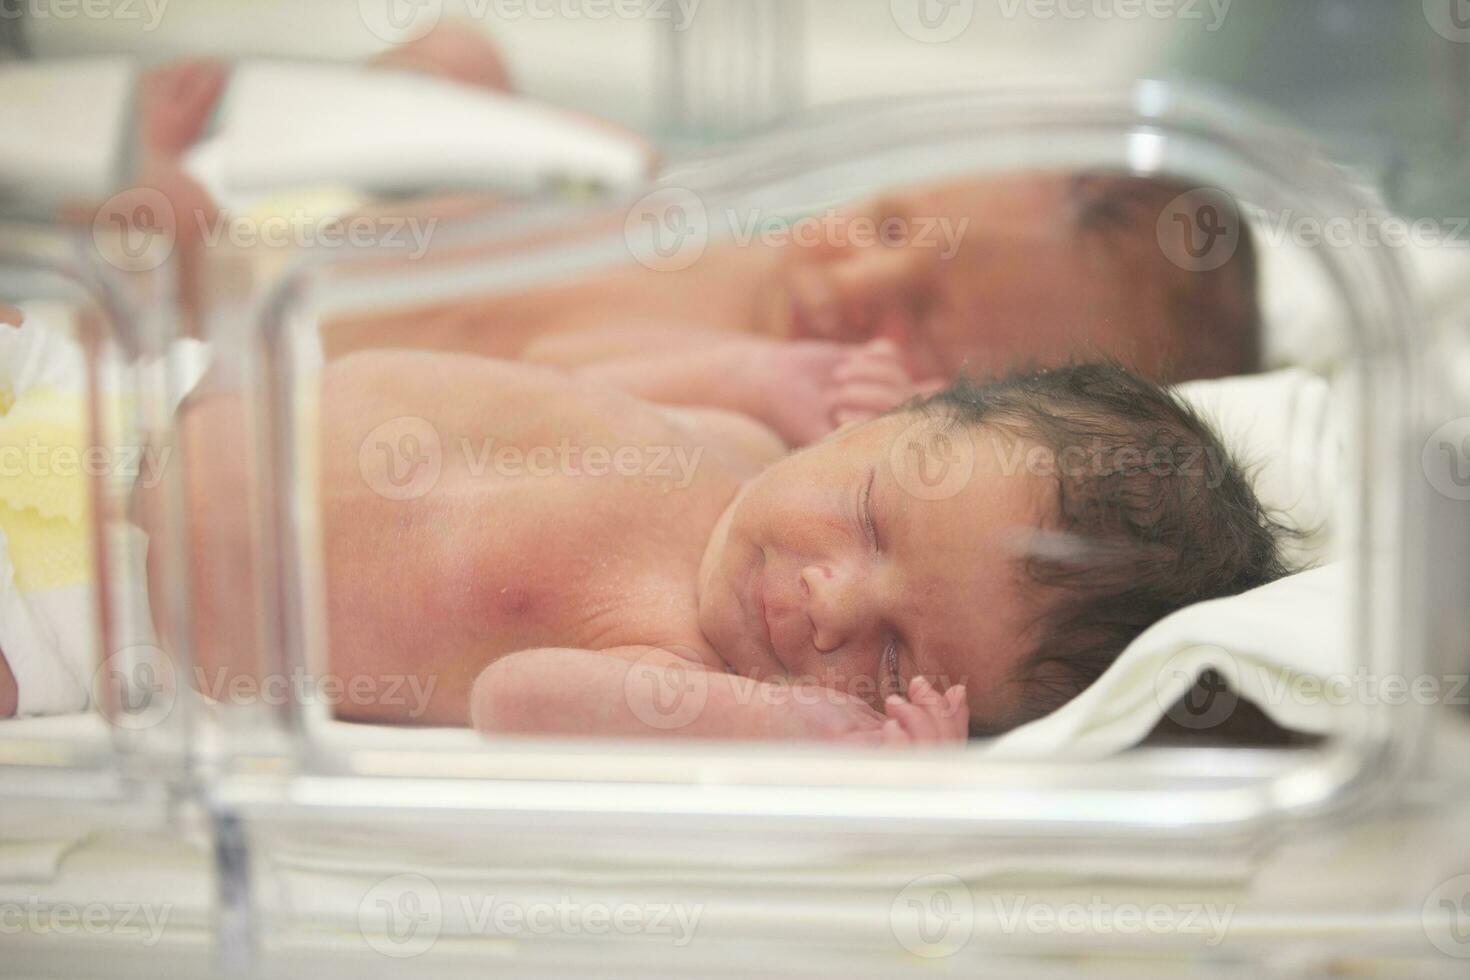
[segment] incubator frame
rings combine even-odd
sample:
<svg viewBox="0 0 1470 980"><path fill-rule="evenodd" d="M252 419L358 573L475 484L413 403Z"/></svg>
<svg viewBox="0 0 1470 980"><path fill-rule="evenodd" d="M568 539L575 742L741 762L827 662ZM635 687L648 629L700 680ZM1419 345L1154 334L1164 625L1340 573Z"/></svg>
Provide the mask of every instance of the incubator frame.
<svg viewBox="0 0 1470 980"><path fill-rule="evenodd" d="M1380 798L1418 764L1431 709L1413 705L1364 711L1361 733L1310 750L1146 749L1083 765L1064 761L996 762L965 754L944 758L825 747L479 738L471 732L404 734L372 750L336 744L320 708L293 703L233 727L186 712L143 740L116 726L90 742L0 739L0 795L139 800L184 795L202 804L220 832L253 824L394 827L426 819L464 829L465 839L564 839L569 861L625 833L664 834L671 862L708 852L709 840L817 832L864 846L922 848L1036 859L1108 841L1119 853L1237 855L1266 844L1285 818L1331 818ZM1098 167L1187 176L1263 208L1323 218L1377 206L1299 137L1223 106L1145 82L1126 91L1097 94L988 93L896 100L794 122L773 133L674 162L654 187L691 192L714 213L760 203L766 212L790 212L880 191L874 172L904 173L903 183L1020 168ZM277 669L314 671L324 656L311 390L320 318L348 306L405 306L627 261L627 198L599 208L538 207L444 225L417 263L382 248L303 257L250 312L253 327L214 331L225 355L240 358L257 430L255 475L260 493L264 651ZM1350 426L1361 435L1362 455L1351 461L1360 527L1353 624L1359 662L1369 670L1421 672L1432 665L1433 609L1425 581L1432 567L1470 595L1454 536L1428 533L1429 490L1418 477L1418 435L1436 397L1418 360L1408 284L1389 251L1359 247L1313 252L1342 301L1345 328L1357 345L1349 373L1362 395ZM92 384L140 355L159 353L180 328L174 311L120 301L135 285L95 259L85 233L71 241L79 261L36 264L91 296L113 330L90 344ZM159 541L172 615L188 614L179 467L173 467L171 520ZM134 377L151 395L135 425L172 435L167 374ZM226 895L222 915L249 905L249 887ZM99 584L101 606L117 601L117 582ZM597 843L578 842L580 830L597 830Z"/></svg>

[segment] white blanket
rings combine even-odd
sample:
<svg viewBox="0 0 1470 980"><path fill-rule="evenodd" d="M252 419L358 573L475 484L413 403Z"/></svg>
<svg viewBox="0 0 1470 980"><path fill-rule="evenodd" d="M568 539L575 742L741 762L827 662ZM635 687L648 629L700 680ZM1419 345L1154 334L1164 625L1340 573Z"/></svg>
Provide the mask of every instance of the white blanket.
<svg viewBox="0 0 1470 980"><path fill-rule="evenodd" d="M1339 563L1297 574L1242 595L1194 605L1161 620L1133 642L1096 683L1058 711L999 737L987 750L996 757L1095 757L1107 756L1140 742L1169 711L1173 721L1206 734L1238 710L1241 696L1254 703L1282 727L1305 733L1326 734L1350 731L1359 709L1356 698L1340 696L1354 676L1348 632L1349 564ZM1206 669L1216 670L1230 686L1170 712Z"/></svg>

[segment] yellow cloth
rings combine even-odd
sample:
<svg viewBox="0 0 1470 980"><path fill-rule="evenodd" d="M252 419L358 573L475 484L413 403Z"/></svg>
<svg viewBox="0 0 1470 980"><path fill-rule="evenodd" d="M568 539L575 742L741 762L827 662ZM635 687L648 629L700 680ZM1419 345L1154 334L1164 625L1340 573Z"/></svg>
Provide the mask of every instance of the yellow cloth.
<svg viewBox="0 0 1470 980"><path fill-rule="evenodd" d="M22 592L60 587L90 580L92 572L88 542L90 519L87 470L116 457L88 457L84 405L81 394L47 385L34 385L17 396L11 389L0 390L0 531L4 531L6 552L13 570L15 586Z"/></svg>

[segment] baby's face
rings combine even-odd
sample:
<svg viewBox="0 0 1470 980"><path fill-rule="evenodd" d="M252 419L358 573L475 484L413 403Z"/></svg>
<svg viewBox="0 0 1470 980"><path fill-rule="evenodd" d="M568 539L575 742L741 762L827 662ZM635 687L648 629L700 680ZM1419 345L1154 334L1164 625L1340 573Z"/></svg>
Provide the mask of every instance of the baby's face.
<svg viewBox="0 0 1470 980"><path fill-rule="evenodd" d="M972 717L999 723L1011 714L1019 693L1010 675L1026 649L1025 626L1036 611L1017 561L1030 532L1041 526L1052 496L1048 485L1021 465L1026 450L985 430L969 429L915 413L898 413L847 429L772 466L742 489L713 532L700 570L699 611L702 632L736 672L760 678L790 676L846 691L877 705L887 693L898 693L920 673L943 689L946 684L966 683Z"/></svg>
<svg viewBox="0 0 1470 980"><path fill-rule="evenodd" d="M1120 282L1118 268L1087 243L1076 228L1068 175L1024 175L968 180L894 193L850 207L829 240L816 245L791 244L764 293L765 308L790 336L857 342L887 336L904 352L915 377L951 379L963 365L971 376L984 378L1024 366L1059 364L1079 354L1107 355L1149 372L1168 327L1161 320L1153 284ZM877 243L855 234L860 221L863 229L892 228L890 241Z"/></svg>

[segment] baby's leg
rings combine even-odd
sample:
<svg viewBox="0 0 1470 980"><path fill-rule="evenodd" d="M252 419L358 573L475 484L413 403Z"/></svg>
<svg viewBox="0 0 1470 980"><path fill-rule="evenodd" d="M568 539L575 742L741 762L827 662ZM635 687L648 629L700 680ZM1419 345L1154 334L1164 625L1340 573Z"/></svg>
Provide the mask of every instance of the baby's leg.
<svg viewBox="0 0 1470 980"><path fill-rule="evenodd" d="M439 76L465 85L512 94L515 90L509 71L497 47L472 23L444 22L437 25L427 35L412 42L391 46L368 61L369 66L415 70Z"/></svg>
<svg viewBox="0 0 1470 980"><path fill-rule="evenodd" d="M189 59L177 61L150 69L142 76L138 96L139 141L145 165L156 165L165 161L175 161L200 137L209 116L222 91L228 75L228 65L216 59Z"/></svg>
<svg viewBox="0 0 1470 980"><path fill-rule="evenodd" d="M794 448L810 444L844 422L863 420L890 409L925 390L910 379L895 346L885 339L859 346L823 341L775 341L716 331L695 333L696 339L672 351L635 328L626 335L638 352L618 355L623 331L585 332L563 338L548 338L527 350L528 358L574 366L578 375L662 404L716 408L739 412L766 424Z"/></svg>

